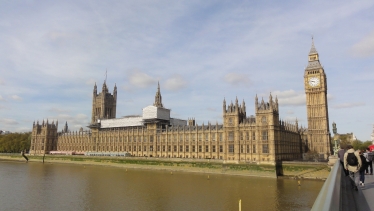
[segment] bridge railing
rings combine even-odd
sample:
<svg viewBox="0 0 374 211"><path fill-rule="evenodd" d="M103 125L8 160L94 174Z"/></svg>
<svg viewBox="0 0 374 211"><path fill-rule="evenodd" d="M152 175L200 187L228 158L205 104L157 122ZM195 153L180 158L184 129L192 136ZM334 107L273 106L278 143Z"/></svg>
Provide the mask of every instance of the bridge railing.
<svg viewBox="0 0 374 211"><path fill-rule="evenodd" d="M341 210L341 193L342 167L339 161L336 161L336 162L331 170L331 171L320 192L311 210L312 211L337 211Z"/></svg>
<svg viewBox="0 0 374 211"><path fill-rule="evenodd" d="M356 192L353 188L354 186L353 181L350 177L345 175L339 160L337 160L333 167L318 196L311 210L314 211L352 211L371 210L368 201L371 201L371 198L367 199L365 195L359 187Z"/></svg>

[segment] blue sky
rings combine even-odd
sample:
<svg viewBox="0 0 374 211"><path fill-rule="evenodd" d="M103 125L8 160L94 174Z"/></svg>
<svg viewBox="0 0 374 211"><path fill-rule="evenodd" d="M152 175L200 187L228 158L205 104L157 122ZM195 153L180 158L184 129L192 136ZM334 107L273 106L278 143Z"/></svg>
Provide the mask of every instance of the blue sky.
<svg viewBox="0 0 374 211"><path fill-rule="evenodd" d="M142 108L153 103L158 81L160 82L164 106L172 110L172 117L185 119L194 117L198 124L212 122L222 123L222 104L224 97L228 103L238 98L240 102L244 99L248 116L254 114L254 99L256 95L267 100L270 93L279 97L281 119L289 121L298 119L300 124L307 126L303 72L307 64L312 34L323 66L327 75L330 125L336 121L339 133L353 133L361 140L369 140L373 129L374 119L373 105L374 77L374 4L373 0L361 1L195 1L88 1L0 1L0 129L16 132L30 131L34 120L58 120L61 127L66 120L73 131L90 124L92 92L95 81L100 91L107 70L107 83L112 93L115 82L118 88L117 117L134 114L141 114Z"/></svg>

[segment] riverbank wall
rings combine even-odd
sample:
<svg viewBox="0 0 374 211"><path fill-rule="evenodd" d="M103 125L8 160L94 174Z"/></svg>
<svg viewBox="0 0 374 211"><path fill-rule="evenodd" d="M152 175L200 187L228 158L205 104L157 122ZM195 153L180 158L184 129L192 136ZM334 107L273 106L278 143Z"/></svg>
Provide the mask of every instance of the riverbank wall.
<svg viewBox="0 0 374 211"><path fill-rule="evenodd" d="M71 156L59 155L47 155L45 156L28 156L30 162L44 162L45 164L62 163L68 164L91 165L110 166L131 169L137 169L160 170L174 172L174 171L189 172L212 174L221 174L247 176L264 177L277 178L276 165L268 165L252 163L228 163L222 160L195 159L161 158L133 157L95 157L79 156L75 155ZM326 163L311 162L282 162L281 166L282 176L278 176L278 178L305 179L313 179L324 180L328 177L330 170ZM21 155L12 154L14 155L0 155L0 160L4 160L20 162L27 162Z"/></svg>

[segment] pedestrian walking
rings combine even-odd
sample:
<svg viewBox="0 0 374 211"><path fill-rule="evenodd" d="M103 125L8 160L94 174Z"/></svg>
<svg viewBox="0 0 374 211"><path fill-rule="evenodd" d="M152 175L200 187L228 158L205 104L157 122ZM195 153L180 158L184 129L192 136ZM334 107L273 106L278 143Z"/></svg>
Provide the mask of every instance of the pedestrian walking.
<svg viewBox="0 0 374 211"><path fill-rule="evenodd" d="M365 185L364 183L365 181L365 171L367 170L368 162L367 162L365 157L364 156L364 152L363 150L359 152L362 163L362 165L359 171L360 173L360 181L359 185L362 187L366 186Z"/></svg>
<svg viewBox="0 0 374 211"><path fill-rule="evenodd" d="M348 169L347 171L344 165L344 155L346 151L343 146L342 144L340 147L340 150L338 152L338 157L342 166L342 170L344 171L346 177L347 176L349 175Z"/></svg>
<svg viewBox="0 0 374 211"><path fill-rule="evenodd" d="M344 155L344 163L345 169L349 171L349 176L350 176L352 180L352 185L353 187L357 192L358 188L360 179L360 175L359 171L361 166L362 166L362 162L358 152L354 150L352 145L348 145L347 148L348 149Z"/></svg>
<svg viewBox="0 0 374 211"><path fill-rule="evenodd" d="M369 166L370 168L370 175L373 175L373 164L372 166L373 155L369 148L367 148L365 153L363 154L365 158L368 165L367 166L365 170L366 174L369 174Z"/></svg>

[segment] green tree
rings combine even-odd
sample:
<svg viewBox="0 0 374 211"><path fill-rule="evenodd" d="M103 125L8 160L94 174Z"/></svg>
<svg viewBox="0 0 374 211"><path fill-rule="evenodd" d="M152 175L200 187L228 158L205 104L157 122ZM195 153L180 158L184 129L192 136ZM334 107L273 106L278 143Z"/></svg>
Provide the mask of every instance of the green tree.
<svg viewBox="0 0 374 211"><path fill-rule="evenodd" d="M366 142L362 143L362 147L359 149L366 150L364 149L368 148L368 146L372 145L372 142L370 141L364 141Z"/></svg>
<svg viewBox="0 0 374 211"><path fill-rule="evenodd" d="M355 150L366 150L364 149L368 148L368 146L372 145L372 142L371 141L367 141L363 142L359 140L356 140L352 142L352 145Z"/></svg>
<svg viewBox="0 0 374 211"><path fill-rule="evenodd" d="M352 145L354 149L355 150L361 149L360 148L362 144L363 143L359 140L354 140L356 141L352 141Z"/></svg>
<svg viewBox="0 0 374 211"><path fill-rule="evenodd" d="M2 135L0 135L0 153L18 153L24 150L28 151L30 147L31 135L30 131L29 133L14 133Z"/></svg>

